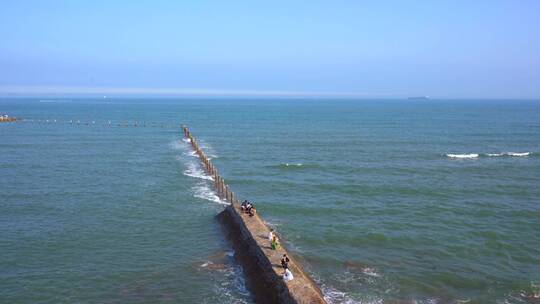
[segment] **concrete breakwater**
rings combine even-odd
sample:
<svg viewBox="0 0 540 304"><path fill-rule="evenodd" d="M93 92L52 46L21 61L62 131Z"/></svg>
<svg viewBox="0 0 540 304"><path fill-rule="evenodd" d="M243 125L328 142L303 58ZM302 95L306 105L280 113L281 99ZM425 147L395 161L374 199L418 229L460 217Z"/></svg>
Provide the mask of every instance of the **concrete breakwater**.
<svg viewBox="0 0 540 304"><path fill-rule="evenodd" d="M286 282L282 279L283 270L280 264L281 257L288 252L282 246L275 250L271 248L268 236L270 231L258 214L251 216L242 212L240 208L240 202L202 150L186 126L182 126L184 134L189 141L207 173L213 178L214 186L220 198L230 203L218 216L226 235L232 242L236 258L241 264L247 279L247 286L252 292L257 303L326 303L320 290L311 278L305 273L300 265L290 256L289 268L294 276L293 280Z"/></svg>

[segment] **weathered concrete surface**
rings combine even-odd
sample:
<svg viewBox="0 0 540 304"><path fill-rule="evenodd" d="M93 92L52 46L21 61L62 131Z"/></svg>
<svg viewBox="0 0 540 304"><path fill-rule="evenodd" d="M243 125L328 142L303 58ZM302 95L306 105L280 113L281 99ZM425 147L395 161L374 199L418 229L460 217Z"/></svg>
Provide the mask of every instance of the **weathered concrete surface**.
<svg viewBox="0 0 540 304"><path fill-rule="evenodd" d="M258 215L251 217L247 214L243 214L237 204L232 204L217 216L224 227L228 238L232 241L236 256L242 265L245 274L248 287L253 293L257 303L299 303L303 304L314 303L326 303L319 289L309 276L305 274L301 267L288 255L290 259L289 268L294 276L294 280L285 283L282 278L283 270L280 263L281 258L286 251L282 246L277 250L272 250L268 238L269 229Z"/></svg>

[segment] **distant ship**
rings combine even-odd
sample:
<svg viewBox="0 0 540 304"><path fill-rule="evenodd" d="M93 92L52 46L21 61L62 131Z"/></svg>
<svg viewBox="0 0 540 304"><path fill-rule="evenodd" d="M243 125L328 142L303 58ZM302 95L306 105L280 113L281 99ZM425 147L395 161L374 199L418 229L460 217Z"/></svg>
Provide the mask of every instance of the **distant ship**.
<svg viewBox="0 0 540 304"><path fill-rule="evenodd" d="M408 100L429 100L429 97L427 96L415 96L411 97L408 97Z"/></svg>

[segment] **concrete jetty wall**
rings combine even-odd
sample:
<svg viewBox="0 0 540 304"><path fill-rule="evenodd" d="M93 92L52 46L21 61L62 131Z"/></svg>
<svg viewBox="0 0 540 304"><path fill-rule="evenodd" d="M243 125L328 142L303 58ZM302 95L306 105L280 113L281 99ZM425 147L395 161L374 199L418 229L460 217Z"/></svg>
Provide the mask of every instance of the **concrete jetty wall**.
<svg viewBox="0 0 540 304"><path fill-rule="evenodd" d="M199 157L206 172L213 177L214 185L219 196L224 200L228 201L231 205L225 208L218 216L227 236L231 241L235 250L235 256L241 264L247 279L247 286L252 292L257 303L291 303L312 304L326 303L320 290L314 282L303 270L286 251L282 246L276 250L271 249L271 245L268 235L270 231L258 214L251 216L242 212L240 208L240 202L213 165L200 148L197 142L186 126L182 126L184 134ZM286 282L282 279L283 270L280 263L281 258L286 252L290 259L289 268L294 276L293 280Z"/></svg>

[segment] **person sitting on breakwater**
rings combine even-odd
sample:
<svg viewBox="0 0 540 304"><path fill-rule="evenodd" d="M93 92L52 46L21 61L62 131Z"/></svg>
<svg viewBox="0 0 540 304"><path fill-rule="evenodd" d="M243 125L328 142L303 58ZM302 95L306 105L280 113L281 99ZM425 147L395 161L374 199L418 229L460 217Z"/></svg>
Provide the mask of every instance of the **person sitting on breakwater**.
<svg viewBox="0 0 540 304"><path fill-rule="evenodd" d="M273 235L273 237L271 243L271 247L273 250L277 250L280 246L278 239L276 235Z"/></svg>
<svg viewBox="0 0 540 304"><path fill-rule="evenodd" d="M283 256L281 260L281 264L284 270L288 269L288 264L290 260L289 259L287 255L288 254L283 254Z"/></svg>
<svg viewBox="0 0 540 304"><path fill-rule="evenodd" d="M251 217L255 215L256 213L256 208L252 206L249 210L249 212L248 212Z"/></svg>
<svg viewBox="0 0 540 304"><path fill-rule="evenodd" d="M246 200L244 200L241 205L241 210L244 212L246 212L248 201Z"/></svg>
<svg viewBox="0 0 540 304"><path fill-rule="evenodd" d="M291 271L287 268L288 269L285 269L283 276L284 281L286 282L290 281L294 279L294 277Z"/></svg>
<svg viewBox="0 0 540 304"><path fill-rule="evenodd" d="M252 207L253 209L253 204L252 206L251 202L248 201L246 205L245 211L246 213L250 213L251 209Z"/></svg>

